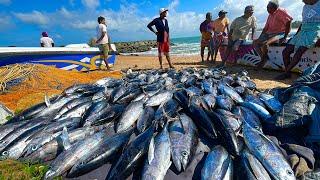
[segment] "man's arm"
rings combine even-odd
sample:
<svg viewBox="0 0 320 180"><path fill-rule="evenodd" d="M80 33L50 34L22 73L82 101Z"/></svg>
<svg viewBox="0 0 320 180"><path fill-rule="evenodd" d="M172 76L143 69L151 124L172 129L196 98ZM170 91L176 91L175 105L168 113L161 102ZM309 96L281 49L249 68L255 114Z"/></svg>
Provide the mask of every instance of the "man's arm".
<svg viewBox="0 0 320 180"><path fill-rule="evenodd" d="M155 20L154 20L150 22L147 26L149 30L156 34L158 33L153 29L152 25L153 27L155 24Z"/></svg>
<svg viewBox="0 0 320 180"><path fill-rule="evenodd" d="M230 30L228 34L228 39L229 41L232 40L233 29L230 29Z"/></svg>
<svg viewBox="0 0 320 180"><path fill-rule="evenodd" d="M54 43L53 39L51 39L51 43L52 47L54 47Z"/></svg>
<svg viewBox="0 0 320 180"><path fill-rule="evenodd" d="M42 43L40 43L41 47L44 47L44 43L40 42Z"/></svg>
<svg viewBox="0 0 320 180"><path fill-rule="evenodd" d="M293 21L288 21L286 24L285 37L283 38L287 38L291 30L291 22Z"/></svg>
<svg viewBox="0 0 320 180"><path fill-rule="evenodd" d="M252 28L252 37L251 35L252 40L254 40L255 30L257 28Z"/></svg>
<svg viewBox="0 0 320 180"><path fill-rule="evenodd" d="M100 38L95 42L98 43L103 39L106 34L106 32L102 32L102 34Z"/></svg>
<svg viewBox="0 0 320 180"><path fill-rule="evenodd" d="M204 27L204 23L201 23L199 29L199 30L201 34L204 30L203 25Z"/></svg>
<svg viewBox="0 0 320 180"><path fill-rule="evenodd" d="M285 43L288 36L291 30L291 21L288 21L285 26L286 27L285 32L285 33L284 37L279 40L279 44L281 44Z"/></svg>
<svg viewBox="0 0 320 180"><path fill-rule="evenodd" d="M109 50L111 50L111 39L108 33L108 42Z"/></svg>
<svg viewBox="0 0 320 180"><path fill-rule="evenodd" d="M230 33L229 24L226 25L227 33L228 35Z"/></svg>
<svg viewBox="0 0 320 180"><path fill-rule="evenodd" d="M252 38L251 36L252 40L254 40L255 31L257 27L257 21L255 17L253 17L253 21L252 30Z"/></svg>

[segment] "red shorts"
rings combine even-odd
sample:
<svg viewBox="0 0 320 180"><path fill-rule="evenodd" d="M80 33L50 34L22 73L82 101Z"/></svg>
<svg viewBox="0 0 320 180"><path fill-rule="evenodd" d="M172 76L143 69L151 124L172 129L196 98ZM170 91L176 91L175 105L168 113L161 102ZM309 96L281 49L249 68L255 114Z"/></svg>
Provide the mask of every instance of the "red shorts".
<svg viewBox="0 0 320 180"><path fill-rule="evenodd" d="M158 50L159 56L166 55L169 53L170 49L170 43L168 42L158 42Z"/></svg>

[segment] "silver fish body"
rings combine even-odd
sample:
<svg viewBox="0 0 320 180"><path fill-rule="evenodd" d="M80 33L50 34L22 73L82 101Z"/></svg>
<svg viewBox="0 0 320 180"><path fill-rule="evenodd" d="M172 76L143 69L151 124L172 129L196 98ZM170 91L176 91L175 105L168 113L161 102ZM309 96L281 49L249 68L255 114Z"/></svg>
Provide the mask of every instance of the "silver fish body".
<svg viewBox="0 0 320 180"><path fill-rule="evenodd" d="M179 121L175 121L169 125L169 130L171 145L171 154L173 162L176 168L179 172L181 171L185 171L187 168L195 153L198 142L198 132L196 127L191 118L184 114L181 114L179 118L181 120Z"/></svg>
<svg viewBox="0 0 320 180"><path fill-rule="evenodd" d="M173 92L171 91L166 91L168 90L160 92L159 93L151 97L146 101L145 105L148 106L158 106L168 101L173 98Z"/></svg>
<svg viewBox="0 0 320 180"><path fill-rule="evenodd" d="M123 132L126 130L135 123L142 114L144 109L143 108L143 102L141 101L137 101L139 102L133 102L129 104L123 113L119 120L117 124L116 131L117 132Z"/></svg>
<svg viewBox="0 0 320 180"><path fill-rule="evenodd" d="M231 159L231 158L227 151L222 146L218 145L219 146L214 147L210 153L208 155L206 159L203 167L201 171L201 180L222 180L226 177L224 176L229 176L228 171Z"/></svg>
<svg viewBox="0 0 320 180"><path fill-rule="evenodd" d="M283 106L282 105L274 96L264 93L259 93L258 95L260 98L265 104L268 108L274 112L280 112Z"/></svg>
<svg viewBox="0 0 320 180"><path fill-rule="evenodd" d="M246 124L244 124L243 129L243 134L245 142L245 143L252 154L259 160L274 179L281 180L294 180L296 179L294 173L289 164L277 146L261 132L257 130Z"/></svg>
<svg viewBox="0 0 320 180"><path fill-rule="evenodd" d="M69 149L61 153L50 165L50 169L46 172L45 179L52 179L57 176L59 176L63 174L73 167L72 166L78 162L80 162L90 156L92 151L96 150L99 146L98 146L101 141L102 141L106 134L103 132L99 132L87 138L86 139L75 144Z"/></svg>
<svg viewBox="0 0 320 180"><path fill-rule="evenodd" d="M77 177L85 174L93 170L98 168L107 162L112 156L113 155L121 150L124 145L128 142L130 137L132 133L132 129L128 131L122 133L116 134L110 137L105 137L96 150L91 153L92 155L89 157L75 164L68 173L67 177L70 178Z"/></svg>
<svg viewBox="0 0 320 180"><path fill-rule="evenodd" d="M259 161L254 155L250 153L248 149L244 149L241 155L241 162L245 172L244 171L245 177L246 179L250 179L265 180L271 180L271 179L268 173L263 166Z"/></svg>
<svg viewBox="0 0 320 180"><path fill-rule="evenodd" d="M270 113L266 109L259 105L251 102L244 102L240 104L240 105L249 109L256 113L261 119L262 120L268 123L269 122L270 122L271 117L272 117Z"/></svg>
<svg viewBox="0 0 320 180"><path fill-rule="evenodd" d="M154 144L151 144L152 148L149 146L148 158L146 158L143 169L142 170L142 180L163 180L171 164L170 157L171 157L170 152L171 152L170 145L170 138L167 126L164 126L164 128L161 133L157 135L154 139Z"/></svg>
<svg viewBox="0 0 320 180"><path fill-rule="evenodd" d="M223 84L224 83L220 83L218 87L219 91L223 94L227 95L233 99L236 103L241 103L245 101L242 98L235 90L228 86Z"/></svg>

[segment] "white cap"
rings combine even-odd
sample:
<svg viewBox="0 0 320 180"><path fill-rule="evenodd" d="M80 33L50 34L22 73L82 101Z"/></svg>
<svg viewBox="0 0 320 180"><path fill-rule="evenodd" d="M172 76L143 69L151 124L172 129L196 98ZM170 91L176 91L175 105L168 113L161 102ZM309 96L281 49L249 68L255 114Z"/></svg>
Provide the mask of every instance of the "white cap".
<svg viewBox="0 0 320 180"><path fill-rule="evenodd" d="M160 8L159 13L159 14L163 14L161 13L165 12L169 10L165 8Z"/></svg>

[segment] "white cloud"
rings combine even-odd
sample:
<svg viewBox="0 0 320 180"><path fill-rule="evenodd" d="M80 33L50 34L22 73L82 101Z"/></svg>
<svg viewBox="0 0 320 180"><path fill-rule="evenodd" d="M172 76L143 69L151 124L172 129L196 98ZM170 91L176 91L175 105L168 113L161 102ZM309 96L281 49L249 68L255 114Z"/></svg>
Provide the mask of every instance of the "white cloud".
<svg viewBox="0 0 320 180"><path fill-rule="evenodd" d="M266 8L269 1L265 0L224 0L224 2L217 7L213 9L215 15L216 14L217 15L220 10L223 9L229 12L228 17L232 20L242 15L244 11L244 8L248 5L254 5L255 7L255 14L253 14L257 17L258 21L258 24L261 28L264 25L268 15L267 9ZM300 0L280 0L280 7L284 7L294 19L295 20L301 20L301 16L303 5L302 1Z"/></svg>
<svg viewBox="0 0 320 180"><path fill-rule="evenodd" d="M113 39L123 41L145 39L155 39L155 36L148 30L146 26L153 18L158 16L156 12L153 16L146 16L144 10L139 8L144 4L149 4L150 0L145 0L137 4L133 4L124 0L123 0L119 10L113 10L111 9L98 7L100 4L98 0L81 0L85 7L85 9L73 10L71 11L63 7L54 12L42 12L34 11L30 13L13 13L17 18L24 22L43 25L52 29L59 27L68 30L74 30L76 29L79 35L79 41L95 36L95 28L97 25L97 17L101 15L107 18L107 28ZM201 13L197 13L192 11L185 12L177 11L178 7L182 4L179 0L170 0L167 6L170 9L168 17L170 28L170 33L171 37L183 37L200 35L198 28L200 24L205 18L205 12ZM219 11L223 9L229 12L229 19L232 20L236 17L241 16L246 5L255 4L255 15L261 28L263 26L268 15L266 10L267 0L225 0L217 7L212 7L211 13L212 12L216 18ZM300 0L280 0L280 6L285 7L296 20L301 19L301 15L303 4ZM71 3L74 1L76 0L69 0Z"/></svg>
<svg viewBox="0 0 320 180"><path fill-rule="evenodd" d="M3 32L8 30L15 26L12 21L11 17L10 16L6 16L2 14L0 14L0 32L2 32L3 30Z"/></svg>
<svg viewBox="0 0 320 180"><path fill-rule="evenodd" d="M174 13L169 13L168 20L170 28L171 33L170 31L172 37L178 36L181 37L185 37L198 34L198 30L200 23L204 20L205 16L204 14L198 14L194 12L180 12L182 13L172 12Z"/></svg>
<svg viewBox="0 0 320 180"><path fill-rule="evenodd" d="M119 32L131 32L142 31L146 31L146 28L147 24L151 19L144 17L138 12L138 9L136 5L132 4L130 5L125 5L127 6L121 5L119 11L107 10L103 10L102 14L107 20L107 24L110 28L108 29L112 30L115 30Z"/></svg>
<svg viewBox="0 0 320 180"><path fill-rule="evenodd" d="M70 18L74 17L74 14L66 9L67 8L62 7L58 12L64 17L66 18Z"/></svg>
<svg viewBox="0 0 320 180"><path fill-rule="evenodd" d="M71 23L71 26L74 28L78 29L91 30L95 29L96 25L97 27L97 22L95 21L86 21L84 22L78 21L74 23Z"/></svg>
<svg viewBox="0 0 320 180"><path fill-rule="evenodd" d="M45 15L42 13L38 11L33 11L30 13L14 13L15 16L20 20L26 23L33 24L41 25L45 25L49 23L49 18Z"/></svg>
<svg viewBox="0 0 320 180"><path fill-rule="evenodd" d="M179 4L179 0L172 0L168 7L169 10L171 11L175 11L175 9Z"/></svg>
<svg viewBox="0 0 320 180"><path fill-rule="evenodd" d="M0 5L9 5L11 2L11 0L0 0Z"/></svg>
<svg viewBox="0 0 320 180"><path fill-rule="evenodd" d="M81 0L82 4L86 7L90 9L94 9L98 7L100 4L99 0Z"/></svg>
<svg viewBox="0 0 320 180"><path fill-rule="evenodd" d="M52 36L56 39L62 39L63 37L59 34L55 34Z"/></svg>

